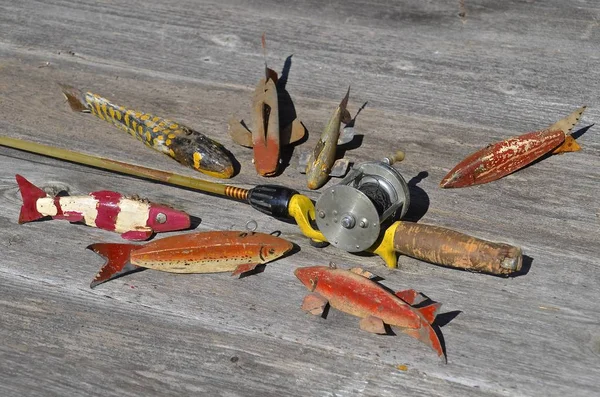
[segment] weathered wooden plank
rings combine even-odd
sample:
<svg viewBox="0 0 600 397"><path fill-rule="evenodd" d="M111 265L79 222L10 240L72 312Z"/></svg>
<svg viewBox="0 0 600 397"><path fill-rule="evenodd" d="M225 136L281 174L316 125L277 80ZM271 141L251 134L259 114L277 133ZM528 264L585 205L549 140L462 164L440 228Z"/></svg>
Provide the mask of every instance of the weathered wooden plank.
<svg viewBox="0 0 600 397"><path fill-rule="evenodd" d="M596 193L600 175L600 140L594 126L579 139L583 152L552 157L492 184L458 190L440 190L436 184L461 158L488 143L549 125L581 105L589 105L580 127L599 119L598 3L581 1L576 7L564 2L467 2L466 23L458 17L458 2L347 2L131 1L125 5L109 1L24 1L0 4L0 133L119 159L126 147L129 162L199 176L91 116L71 113L54 82L65 82L90 90L128 106L176 119L225 143L242 163L241 174L229 182L246 187L270 181L293 187L316 199L292 166L274 181L255 176L251 151L234 145L226 133L226 120L233 115L247 117L251 92L262 71L261 33L267 31L268 62L278 70L287 56L294 53L287 87L311 135L301 149L312 146L347 86L352 85L350 111L369 101L357 122L363 145L346 153L354 162L376 159L401 146L408 156L397 168L409 179L424 171L430 174L415 187L414 215L429 223L448 226L486 238L520 245L533 260L526 276L504 279L440 268L402 256L399 271L384 269L380 258L351 255L330 247L319 250L308 245L295 226L275 221L242 204L0 148L0 246L0 317L0 389L3 395L174 395L189 394L252 395L396 395L400 389L406 395L590 395L599 394L600 320L598 267L600 203ZM281 230L301 251L270 266L260 275L237 280L227 275L180 276L144 270L89 291L88 284L103 261L83 248L96 241L121 241L117 235L59 221L16 224L20 200L13 175L19 172L36 184L76 194L108 188L170 203L202 218L199 230L243 228L248 220L257 220L260 231ZM389 288L415 288L460 314L443 328L450 363L443 366L427 348L406 336L382 337L361 333L356 319L332 311L327 320L306 316L298 309L306 291L293 276L294 267L332 261L363 265L386 279ZM408 365L408 372L395 369L398 363Z"/></svg>

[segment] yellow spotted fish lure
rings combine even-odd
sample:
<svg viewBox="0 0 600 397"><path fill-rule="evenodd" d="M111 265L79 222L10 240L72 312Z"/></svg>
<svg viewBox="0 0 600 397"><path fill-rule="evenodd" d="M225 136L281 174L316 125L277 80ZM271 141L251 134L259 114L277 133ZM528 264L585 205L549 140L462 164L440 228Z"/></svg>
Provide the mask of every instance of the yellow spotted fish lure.
<svg viewBox="0 0 600 397"><path fill-rule="evenodd" d="M166 119L149 114L128 109L111 103L106 99L90 92L84 93L78 89L71 86L60 84L70 106L73 111L91 113L99 118L108 122L127 132L153 149L168 155L182 164L213 177L224 178L231 178L234 173L232 154L219 143L194 130Z"/></svg>

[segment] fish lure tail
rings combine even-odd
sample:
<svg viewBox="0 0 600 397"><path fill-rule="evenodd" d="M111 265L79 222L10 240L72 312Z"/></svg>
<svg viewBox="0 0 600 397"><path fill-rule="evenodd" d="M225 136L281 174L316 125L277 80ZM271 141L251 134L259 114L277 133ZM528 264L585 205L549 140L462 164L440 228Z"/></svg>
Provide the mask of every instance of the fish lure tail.
<svg viewBox="0 0 600 397"><path fill-rule="evenodd" d="M431 325L425 319L421 319L421 326L418 328L402 328L401 331L406 334L420 341L429 346L441 357L446 361L446 356L441 342L438 335Z"/></svg>
<svg viewBox="0 0 600 397"><path fill-rule="evenodd" d="M106 259L106 263L104 264L91 283L89 288L93 288L98 285L110 280L131 272L139 268L139 267L130 263L131 252L138 248L139 245L118 243L97 243L88 246L87 249L91 250Z"/></svg>
<svg viewBox="0 0 600 397"><path fill-rule="evenodd" d="M62 90L63 94L67 100L72 110L76 112L90 112L90 111L85 100L85 94L80 90L74 87L64 84L59 84Z"/></svg>
<svg viewBox="0 0 600 397"><path fill-rule="evenodd" d="M434 303L423 307L415 308L421 315L429 324L433 323L442 304L440 303Z"/></svg>
<svg viewBox="0 0 600 397"><path fill-rule="evenodd" d="M20 224L36 220L45 217L37 209L36 205L38 199L46 197L47 195L44 191L33 184L20 175L16 175L16 178L22 198L23 204L20 213L18 223Z"/></svg>

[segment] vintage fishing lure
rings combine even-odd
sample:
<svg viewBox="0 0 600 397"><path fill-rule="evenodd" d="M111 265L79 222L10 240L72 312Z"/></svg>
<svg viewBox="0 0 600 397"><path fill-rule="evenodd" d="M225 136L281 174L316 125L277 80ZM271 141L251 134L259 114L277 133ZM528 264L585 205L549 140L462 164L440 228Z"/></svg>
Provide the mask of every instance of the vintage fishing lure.
<svg viewBox="0 0 600 397"><path fill-rule="evenodd" d="M584 106L544 130L531 132L490 145L470 155L453 168L440 182L441 188L456 188L487 183L501 178L524 167L548 153L561 153L581 150L579 145L569 133L579 120L586 107Z"/></svg>
<svg viewBox="0 0 600 397"><path fill-rule="evenodd" d="M344 312L361 318L360 328L366 331L379 334L386 334L386 325L399 328L399 330L421 341L435 350L437 354L445 359L445 354L437 334L431 325L441 304L437 303L426 304L427 298L413 290L398 291L394 294L373 280L376 276L358 267L350 270L338 269L334 265L297 268L295 272L296 277L312 292L303 301L302 309L314 315L322 315L327 305Z"/></svg>
<svg viewBox="0 0 600 397"><path fill-rule="evenodd" d="M87 247L108 260L91 283L92 288L99 284L128 273L139 268L145 268L174 273L204 273L231 272L236 275L251 271L258 265L272 261L284 255L293 248L293 244L285 239L268 234L253 232L227 231L209 231L166 237L143 245L102 243L93 244Z"/></svg>
<svg viewBox="0 0 600 397"><path fill-rule="evenodd" d="M50 197L41 189L35 186L19 174L15 176L19 187L23 202L19 218L19 224L37 220L49 216L53 219L63 219L72 222L84 222L86 225L120 233L123 238L129 240L148 240L154 233L181 230L190 228L190 218L188 214L165 205L153 203L134 197L127 197L112 191L101 191L93 192L86 196L64 196Z"/></svg>
<svg viewBox="0 0 600 397"><path fill-rule="evenodd" d="M336 160L336 151L340 134L340 129L341 123L347 124L351 121L351 117L346 107L348 102L350 89L348 89L347 93L331 117L314 149L310 154L306 165L305 172L307 176L307 187L313 190L322 187L327 181L331 173L341 177L346 173L350 161L343 159Z"/></svg>
<svg viewBox="0 0 600 397"><path fill-rule="evenodd" d="M173 121L149 114L127 109L121 106L113 104L106 99L90 92L84 93L76 88L61 84L63 92L72 110L79 112L89 112L127 132L148 146L171 157L184 165L211 176L219 178L229 178L233 176L234 170L231 153L219 143L192 129Z"/></svg>
<svg viewBox="0 0 600 397"><path fill-rule="evenodd" d="M304 137L306 130L300 121L296 119L288 126L280 126L279 99L277 87L278 77L277 72L269 68L266 61L266 51L265 34L262 38L262 44L265 55L265 77L261 79L256 87L252 100L252 117L250 130L247 128L244 122L237 119L229 120L229 129L232 139L241 146L253 148L254 155L253 162L258 173L262 176L273 176L277 171L281 161L280 157L281 147L299 141Z"/></svg>

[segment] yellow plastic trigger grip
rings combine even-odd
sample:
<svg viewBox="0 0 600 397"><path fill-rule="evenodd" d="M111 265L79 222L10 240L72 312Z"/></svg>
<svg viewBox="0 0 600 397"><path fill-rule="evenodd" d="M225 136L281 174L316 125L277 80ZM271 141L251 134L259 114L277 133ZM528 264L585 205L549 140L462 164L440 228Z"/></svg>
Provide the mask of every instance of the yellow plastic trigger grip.
<svg viewBox="0 0 600 397"><path fill-rule="evenodd" d="M313 202L306 196L300 194L296 194L289 200L288 209L289 215L293 217L300 228L301 232L307 237L319 242L323 242L327 241L325 237L322 233L311 226L311 221L315 221L315 210Z"/></svg>
<svg viewBox="0 0 600 397"><path fill-rule="evenodd" d="M387 228L383 236L371 247L367 251L375 254L381 257L389 268L397 268L397 254L394 248L394 237L397 228L399 224L399 220Z"/></svg>

